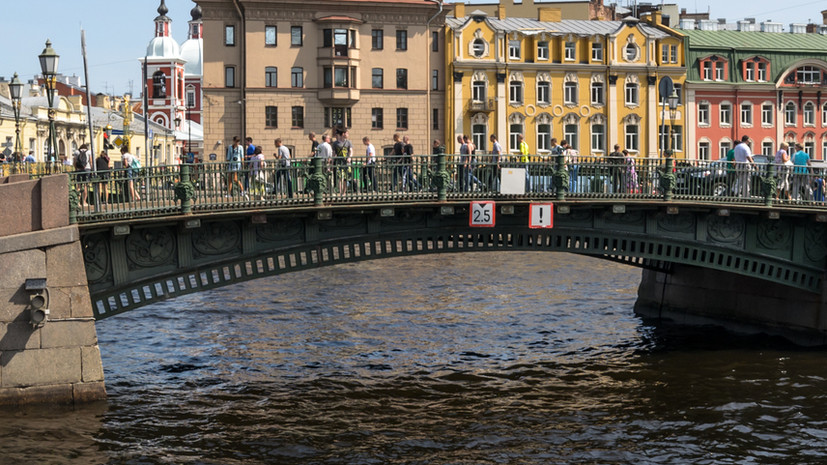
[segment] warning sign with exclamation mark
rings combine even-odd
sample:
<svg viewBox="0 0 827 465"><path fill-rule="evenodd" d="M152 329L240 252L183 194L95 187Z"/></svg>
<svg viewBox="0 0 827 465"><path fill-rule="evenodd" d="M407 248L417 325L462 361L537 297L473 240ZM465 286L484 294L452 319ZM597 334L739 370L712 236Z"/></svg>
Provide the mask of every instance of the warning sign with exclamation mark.
<svg viewBox="0 0 827 465"><path fill-rule="evenodd" d="M529 228L535 229L540 228L553 228L553 203L531 203L529 211Z"/></svg>

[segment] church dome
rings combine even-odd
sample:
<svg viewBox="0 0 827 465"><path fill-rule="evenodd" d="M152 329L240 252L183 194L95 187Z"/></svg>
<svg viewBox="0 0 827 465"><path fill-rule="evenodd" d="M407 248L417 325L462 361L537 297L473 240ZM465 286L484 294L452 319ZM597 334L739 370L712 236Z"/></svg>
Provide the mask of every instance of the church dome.
<svg viewBox="0 0 827 465"><path fill-rule="evenodd" d="M199 76L203 75L203 62L202 58L203 52L203 39L199 38L197 39L191 38L184 42L181 47L181 58L186 61L184 67L186 76L195 75Z"/></svg>
<svg viewBox="0 0 827 465"><path fill-rule="evenodd" d="M146 55L150 58L180 58L180 47L174 39L170 37L156 37L148 44Z"/></svg>

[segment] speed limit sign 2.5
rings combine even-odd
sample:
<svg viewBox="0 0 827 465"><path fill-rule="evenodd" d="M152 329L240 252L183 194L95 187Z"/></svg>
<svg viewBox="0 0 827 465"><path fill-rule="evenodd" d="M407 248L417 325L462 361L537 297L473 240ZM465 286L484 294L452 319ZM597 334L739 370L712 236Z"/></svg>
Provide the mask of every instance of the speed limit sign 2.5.
<svg viewBox="0 0 827 465"><path fill-rule="evenodd" d="M495 202L491 201L475 201L470 204L469 226L474 227L495 227Z"/></svg>

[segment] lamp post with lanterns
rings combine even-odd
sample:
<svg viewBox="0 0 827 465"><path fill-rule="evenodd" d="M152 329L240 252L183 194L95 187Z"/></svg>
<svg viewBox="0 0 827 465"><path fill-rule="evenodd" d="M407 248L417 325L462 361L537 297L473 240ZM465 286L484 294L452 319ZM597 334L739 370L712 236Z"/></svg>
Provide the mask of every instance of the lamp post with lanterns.
<svg viewBox="0 0 827 465"><path fill-rule="evenodd" d="M12 80L9 85L15 121L15 130L16 136L13 156L17 159L22 158L22 145L20 133L20 120L21 102L23 83L20 81L17 73L15 73Z"/></svg>
<svg viewBox="0 0 827 465"><path fill-rule="evenodd" d="M178 139L177 138L176 132L180 129L180 126L182 122L182 118L178 114L174 119L175 127L174 125L173 136L173 142L175 147L178 148L176 143L174 142ZM179 154L179 162L181 163L185 162L184 157Z"/></svg>
<svg viewBox="0 0 827 465"><path fill-rule="evenodd" d="M667 99L667 103L669 108L670 120L670 124L669 147L666 152L668 157L672 156L675 146L674 142L675 128L675 121L677 117L677 110L680 99L675 88L673 87L672 91Z"/></svg>
<svg viewBox="0 0 827 465"><path fill-rule="evenodd" d="M47 162L52 163L56 160L54 159L57 149L55 121L54 97L59 56L52 47L51 41L47 39L44 50L39 56L41 71L43 75L47 92L48 107L49 131L48 139L49 143L49 153L47 153Z"/></svg>

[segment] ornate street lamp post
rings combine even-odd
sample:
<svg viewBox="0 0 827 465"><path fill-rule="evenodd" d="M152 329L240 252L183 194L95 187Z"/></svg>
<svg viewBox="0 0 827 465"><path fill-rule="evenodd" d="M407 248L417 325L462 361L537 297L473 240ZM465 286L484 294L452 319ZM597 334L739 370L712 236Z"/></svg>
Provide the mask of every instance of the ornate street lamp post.
<svg viewBox="0 0 827 465"><path fill-rule="evenodd" d="M17 73L15 73L9 86L13 107L15 122L15 131L16 135L14 153L15 158L22 158L22 144L20 134L20 118L21 102L23 83L20 81Z"/></svg>
<svg viewBox="0 0 827 465"><path fill-rule="evenodd" d="M677 110L679 102L679 97L677 93L676 89L673 88L672 92L667 99L668 107L669 105L670 121L670 127L669 148L667 151L667 156L671 156L673 154L674 146L674 124L677 117Z"/></svg>
<svg viewBox="0 0 827 465"><path fill-rule="evenodd" d="M181 117L177 115L174 119L174 123L175 123L173 134L180 129L180 125L182 121ZM179 154L179 162L183 163L184 161L185 163L184 157ZM177 144L176 147L177 149Z"/></svg>
<svg viewBox="0 0 827 465"><path fill-rule="evenodd" d="M48 104L49 134L49 150L47 162L53 163L57 149L55 124L54 95L59 56L52 47L50 40L47 39L44 50L39 56L41 70L44 77L47 93Z"/></svg>

